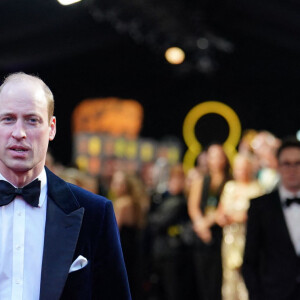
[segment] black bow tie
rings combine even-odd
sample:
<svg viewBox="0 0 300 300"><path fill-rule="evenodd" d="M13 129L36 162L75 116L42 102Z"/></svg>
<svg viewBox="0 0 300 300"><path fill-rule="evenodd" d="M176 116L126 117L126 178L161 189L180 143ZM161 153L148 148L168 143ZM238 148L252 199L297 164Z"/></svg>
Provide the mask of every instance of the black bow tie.
<svg viewBox="0 0 300 300"><path fill-rule="evenodd" d="M29 204L34 207L38 207L39 202L40 190L40 180L36 179L34 181L22 188L16 188L8 182L3 180L0 180L0 206L6 205L13 201L15 197L19 195L22 196L25 201Z"/></svg>
<svg viewBox="0 0 300 300"><path fill-rule="evenodd" d="M300 204L300 198L290 198L292 199L288 198L287 198L285 203L287 207L291 205L293 203Z"/></svg>

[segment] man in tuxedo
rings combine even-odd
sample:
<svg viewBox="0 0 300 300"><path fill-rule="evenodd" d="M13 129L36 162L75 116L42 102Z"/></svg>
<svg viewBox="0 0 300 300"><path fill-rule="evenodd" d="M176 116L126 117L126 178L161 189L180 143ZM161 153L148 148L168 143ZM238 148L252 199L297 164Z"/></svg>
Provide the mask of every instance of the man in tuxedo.
<svg viewBox="0 0 300 300"><path fill-rule="evenodd" d="M300 299L300 191L300 142L295 139L288 139L283 142L277 151L278 169L280 177L280 182L277 189L270 193L252 200L249 208L245 251L244 256L244 261L242 270L247 288L248 288L250 300L293 300Z"/></svg>
<svg viewBox="0 0 300 300"><path fill-rule="evenodd" d="M45 162L48 143L54 139L56 132L56 120L53 115L54 103L52 92L40 78L22 73L15 73L6 78L0 89L0 300L7 300L86 300L91 299L131 300L118 230L111 202L103 197L91 193L64 181L45 168Z"/></svg>

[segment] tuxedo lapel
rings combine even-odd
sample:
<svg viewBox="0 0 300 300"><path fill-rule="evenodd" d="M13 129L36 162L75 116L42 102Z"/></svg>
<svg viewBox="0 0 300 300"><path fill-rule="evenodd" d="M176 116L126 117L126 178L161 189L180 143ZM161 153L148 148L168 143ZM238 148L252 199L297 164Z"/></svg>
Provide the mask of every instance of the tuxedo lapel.
<svg viewBox="0 0 300 300"><path fill-rule="evenodd" d="M277 235L281 236L281 237L284 242L280 245L277 246L281 247L285 247L287 251L296 255L296 252L292 241L290 235L285 218L281 201L279 195L278 191L274 193L274 197L273 201L274 205L268 209L273 209L273 212L275 217L273 221L273 231L275 235Z"/></svg>
<svg viewBox="0 0 300 300"><path fill-rule="evenodd" d="M58 300L63 290L73 258L80 230L84 212L84 208L80 208L76 200L65 183L47 171L48 193L47 212L45 232L44 249L42 269L41 280L40 300Z"/></svg>

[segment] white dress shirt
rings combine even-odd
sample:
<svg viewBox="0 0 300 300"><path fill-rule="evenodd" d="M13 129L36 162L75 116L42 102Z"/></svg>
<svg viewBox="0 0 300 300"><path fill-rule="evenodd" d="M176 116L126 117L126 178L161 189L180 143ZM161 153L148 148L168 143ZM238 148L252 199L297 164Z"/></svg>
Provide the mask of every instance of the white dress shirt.
<svg viewBox="0 0 300 300"><path fill-rule="evenodd" d="M300 205L296 203L292 203L291 205L287 207L288 206L283 205L283 210L286 222L292 242L294 246L295 250L298 255L300 255ZM284 203L285 202L287 198L300 198L300 192L299 190L296 194L291 192L286 189L281 185L279 187L279 192L282 203Z"/></svg>
<svg viewBox="0 0 300 300"><path fill-rule="evenodd" d="M0 207L0 300L39 300L44 239L45 223L46 219L47 197L47 180L44 168L42 172L38 177L41 182L41 191L38 207L33 207L25 202L21 196L17 196L10 204ZM0 180L6 180L0 173Z"/></svg>

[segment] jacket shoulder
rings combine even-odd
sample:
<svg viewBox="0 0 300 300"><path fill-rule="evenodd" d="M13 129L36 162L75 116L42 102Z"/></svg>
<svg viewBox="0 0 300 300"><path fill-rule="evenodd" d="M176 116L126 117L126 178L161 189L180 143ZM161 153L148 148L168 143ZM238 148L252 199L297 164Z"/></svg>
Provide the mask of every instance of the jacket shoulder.
<svg viewBox="0 0 300 300"><path fill-rule="evenodd" d="M102 207L112 202L110 200L100 195L96 194L93 193L73 184L66 182L67 185L74 196L78 202L80 206L87 207Z"/></svg>
<svg viewBox="0 0 300 300"><path fill-rule="evenodd" d="M278 190L276 190L271 192L260 196L252 199L250 203L251 207L263 207L267 205L268 207L270 204L270 202L273 202L280 197L279 196Z"/></svg>
<svg viewBox="0 0 300 300"><path fill-rule="evenodd" d="M61 209L67 213L69 213L80 207L84 207L86 211L87 210L92 210L99 211L99 209L103 209L106 207L111 206L111 201L102 196L97 195L82 188L73 184L67 182L62 179L46 168L47 179L48 189L48 195Z"/></svg>

